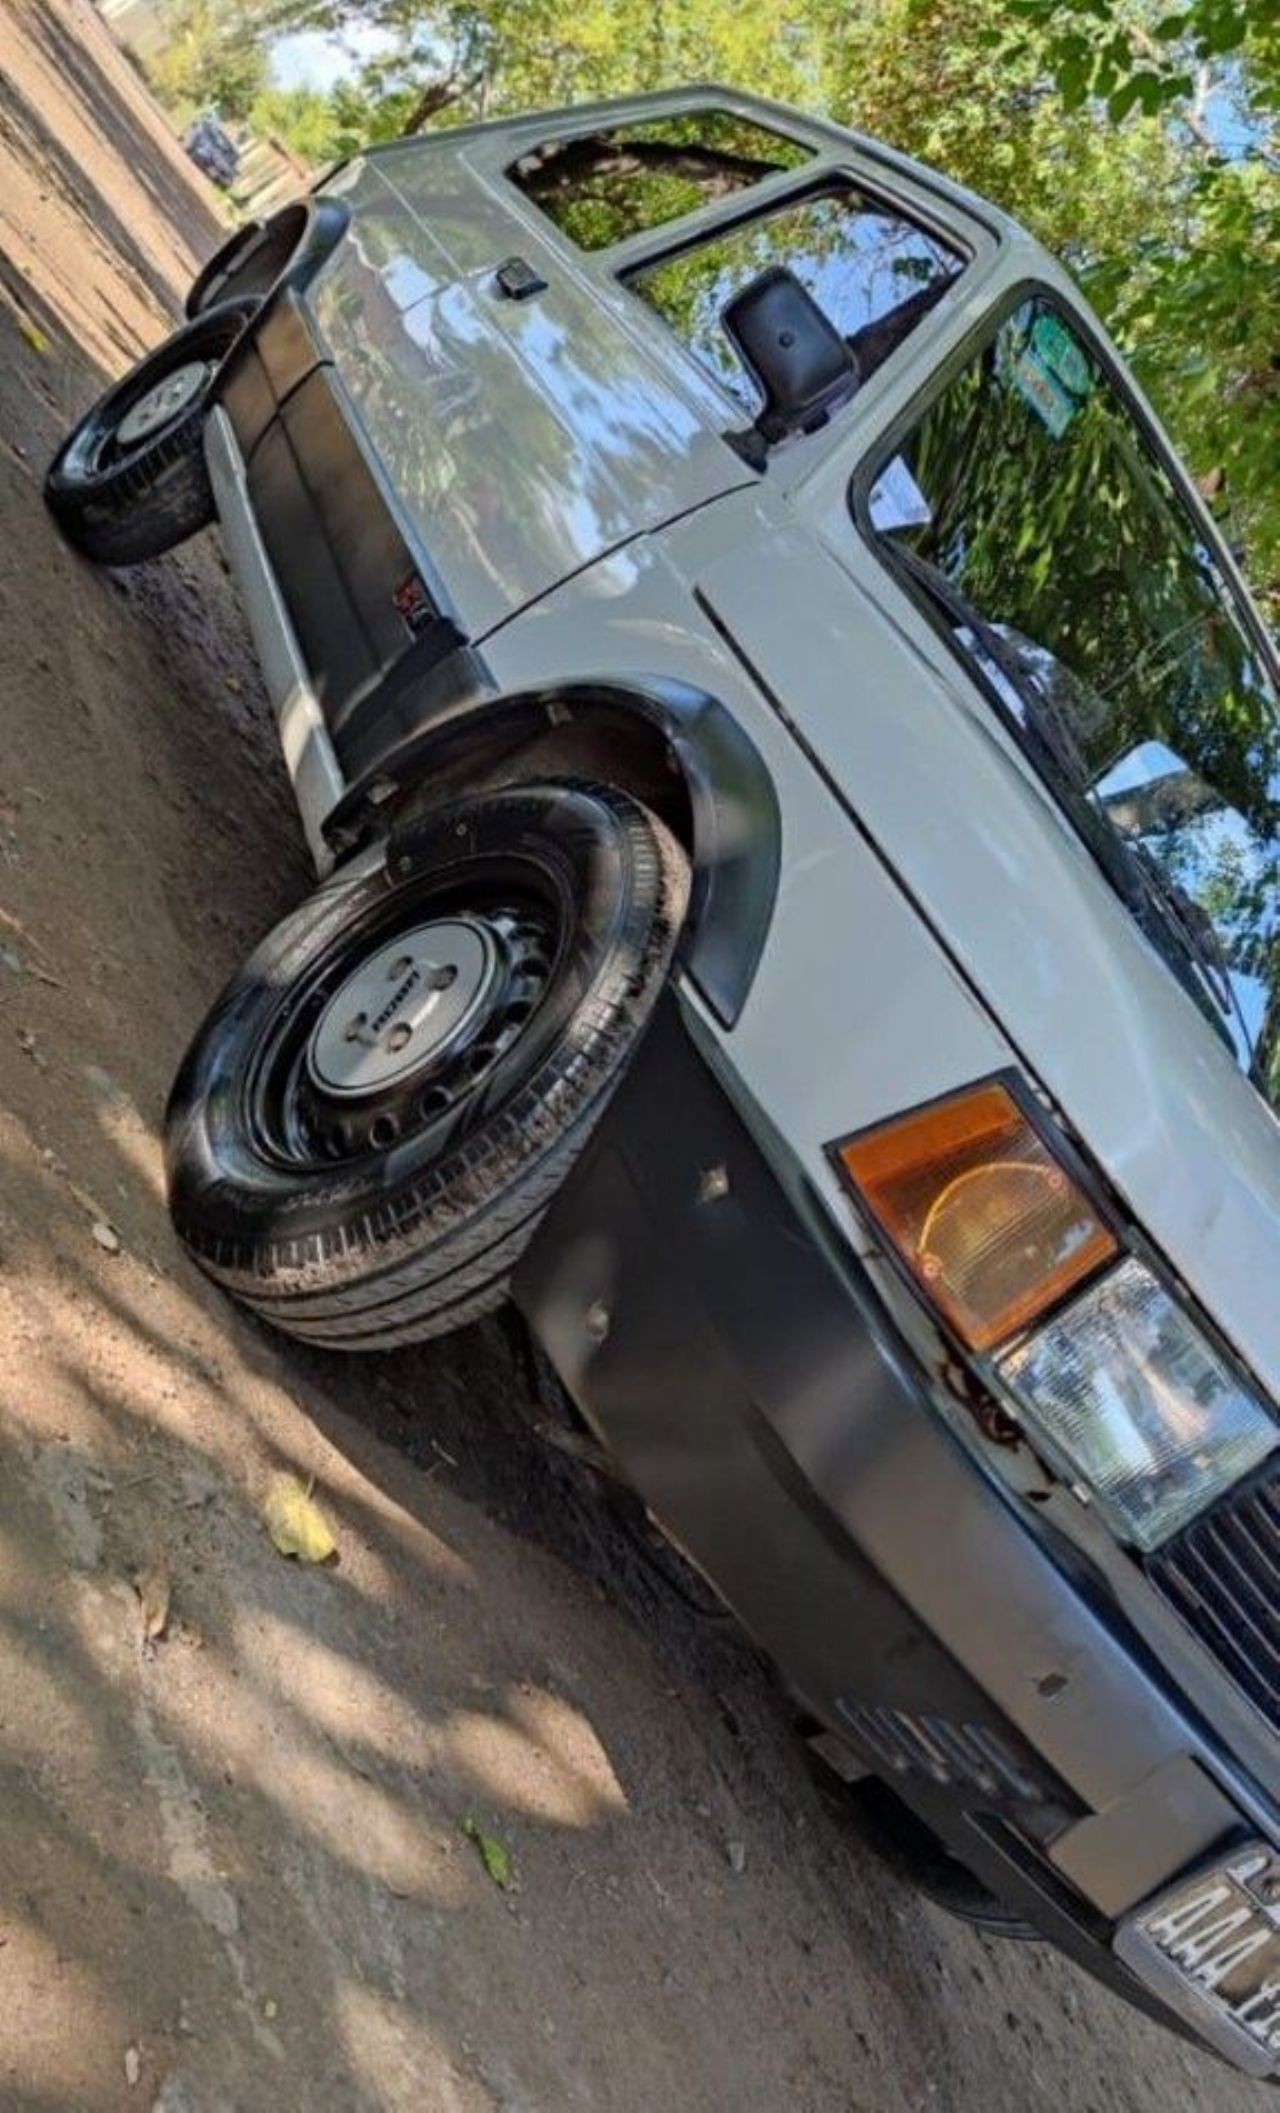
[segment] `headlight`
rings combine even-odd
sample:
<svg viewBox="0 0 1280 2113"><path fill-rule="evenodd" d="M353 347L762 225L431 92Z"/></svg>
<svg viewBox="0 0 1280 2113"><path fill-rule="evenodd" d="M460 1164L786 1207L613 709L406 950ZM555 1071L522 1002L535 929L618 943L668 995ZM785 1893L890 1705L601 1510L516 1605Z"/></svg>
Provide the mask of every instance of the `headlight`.
<svg viewBox="0 0 1280 2113"><path fill-rule="evenodd" d="M1151 1271L1129 1256L1103 1210L1064 1162L1067 1148L1032 1103L999 1081L987 1081L843 1141L833 1155L923 1295L1010 1398L1024 1426L1066 1477L1089 1490L1118 1536L1146 1551L1162 1542L1266 1457L1280 1439L1274 1417Z"/></svg>
<svg viewBox="0 0 1280 2113"><path fill-rule="evenodd" d="M1001 1363L999 1370L1025 1417L1067 1473L1090 1489L1118 1535L1147 1551L1168 1538L1268 1455L1279 1435L1270 1415L1151 1272L1130 1258L1077 1298Z"/></svg>

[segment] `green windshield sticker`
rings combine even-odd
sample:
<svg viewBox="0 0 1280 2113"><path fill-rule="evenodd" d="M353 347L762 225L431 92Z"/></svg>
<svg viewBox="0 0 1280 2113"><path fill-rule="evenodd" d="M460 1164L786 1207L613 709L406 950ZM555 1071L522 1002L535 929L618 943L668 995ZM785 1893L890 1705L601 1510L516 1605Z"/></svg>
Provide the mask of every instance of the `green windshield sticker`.
<svg viewBox="0 0 1280 2113"><path fill-rule="evenodd" d="M1093 370L1087 355L1075 336L1059 317L1051 313L1042 313L1036 318L1032 333L1032 342L1035 352L1060 384L1073 396L1082 400L1090 395L1093 385Z"/></svg>
<svg viewBox="0 0 1280 2113"><path fill-rule="evenodd" d="M1011 377L1018 392L1036 413L1055 439L1064 434L1076 412L1076 402L1034 346L1028 345L1018 356L1012 365Z"/></svg>

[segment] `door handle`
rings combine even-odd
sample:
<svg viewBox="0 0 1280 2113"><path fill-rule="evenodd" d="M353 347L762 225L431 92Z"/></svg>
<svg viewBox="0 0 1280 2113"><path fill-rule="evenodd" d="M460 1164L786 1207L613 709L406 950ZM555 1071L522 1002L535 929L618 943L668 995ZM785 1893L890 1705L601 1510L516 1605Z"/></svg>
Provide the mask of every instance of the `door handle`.
<svg viewBox="0 0 1280 2113"><path fill-rule="evenodd" d="M512 256L503 262L496 271L495 281L498 292L507 298L522 301L546 290L547 282L535 268L520 256Z"/></svg>

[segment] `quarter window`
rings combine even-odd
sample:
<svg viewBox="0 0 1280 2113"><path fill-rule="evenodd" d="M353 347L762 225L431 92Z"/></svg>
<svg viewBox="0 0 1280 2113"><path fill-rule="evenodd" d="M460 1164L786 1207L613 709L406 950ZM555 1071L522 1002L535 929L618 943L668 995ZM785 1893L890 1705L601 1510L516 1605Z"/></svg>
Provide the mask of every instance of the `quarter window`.
<svg viewBox="0 0 1280 2113"><path fill-rule="evenodd" d="M508 173L514 181L568 237L585 250L600 250L751 188L768 177L799 168L811 158L811 150L795 140L726 111L706 110L608 128L543 144L516 163Z"/></svg>
<svg viewBox="0 0 1280 2113"><path fill-rule="evenodd" d="M854 349L864 381L927 312L961 268L960 256L931 233L848 183L787 202L774 211L736 223L628 275L627 285L658 311L699 360L753 417L761 406L757 388L741 364L720 320L726 304L765 268L788 267Z"/></svg>

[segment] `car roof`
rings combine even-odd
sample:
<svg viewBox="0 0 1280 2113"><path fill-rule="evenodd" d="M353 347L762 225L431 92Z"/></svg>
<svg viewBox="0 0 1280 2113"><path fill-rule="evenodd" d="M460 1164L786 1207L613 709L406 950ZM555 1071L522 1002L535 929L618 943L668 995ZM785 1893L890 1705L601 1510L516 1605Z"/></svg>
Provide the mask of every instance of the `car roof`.
<svg viewBox="0 0 1280 2113"><path fill-rule="evenodd" d="M612 126L704 111L726 111L757 122L810 148L817 161L847 159L851 152L928 191L961 214L984 224L999 241L1032 245L1034 240L1022 224L985 198L952 181L941 172L875 138L816 113L709 79L680 87L532 111L380 143L361 151L371 158L389 158L421 147L504 135L510 140L512 161L541 144Z"/></svg>

